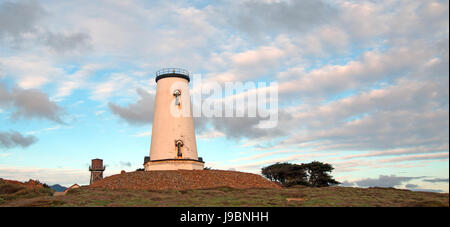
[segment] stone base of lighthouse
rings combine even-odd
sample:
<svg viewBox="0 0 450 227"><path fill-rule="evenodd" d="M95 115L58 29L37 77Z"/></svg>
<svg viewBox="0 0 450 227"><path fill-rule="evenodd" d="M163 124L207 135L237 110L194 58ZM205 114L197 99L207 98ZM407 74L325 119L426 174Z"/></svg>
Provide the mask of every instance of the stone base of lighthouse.
<svg viewBox="0 0 450 227"><path fill-rule="evenodd" d="M164 170L203 170L204 168L204 162L198 160L188 159L167 159L163 160L157 160L149 161L144 164L145 170L145 171Z"/></svg>

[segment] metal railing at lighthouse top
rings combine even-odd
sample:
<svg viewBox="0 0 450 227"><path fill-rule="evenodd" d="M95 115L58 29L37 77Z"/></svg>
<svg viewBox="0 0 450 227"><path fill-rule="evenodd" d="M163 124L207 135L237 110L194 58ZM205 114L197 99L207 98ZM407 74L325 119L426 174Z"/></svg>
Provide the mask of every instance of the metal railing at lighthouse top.
<svg viewBox="0 0 450 227"><path fill-rule="evenodd" d="M181 68L165 68L156 72L156 77L155 79L157 83L159 79L170 77L178 77L186 79L189 83L190 79L189 74L189 71L186 70Z"/></svg>
<svg viewBox="0 0 450 227"><path fill-rule="evenodd" d="M165 68L160 70L159 69L156 73L156 77L157 76L168 74L179 74L189 76L189 71L186 70L181 68Z"/></svg>

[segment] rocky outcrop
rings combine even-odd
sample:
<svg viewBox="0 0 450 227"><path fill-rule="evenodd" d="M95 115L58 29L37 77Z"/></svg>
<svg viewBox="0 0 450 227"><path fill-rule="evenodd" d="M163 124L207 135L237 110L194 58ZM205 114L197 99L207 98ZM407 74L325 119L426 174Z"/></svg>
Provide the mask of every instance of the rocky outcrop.
<svg viewBox="0 0 450 227"><path fill-rule="evenodd" d="M240 189L253 188L281 188L276 184L271 182L259 175L255 174L233 171L211 170L170 170L168 171L139 171L119 174L104 178L103 180L96 182L89 187L94 188L119 189L146 190L177 190L202 189L224 187L228 187Z"/></svg>

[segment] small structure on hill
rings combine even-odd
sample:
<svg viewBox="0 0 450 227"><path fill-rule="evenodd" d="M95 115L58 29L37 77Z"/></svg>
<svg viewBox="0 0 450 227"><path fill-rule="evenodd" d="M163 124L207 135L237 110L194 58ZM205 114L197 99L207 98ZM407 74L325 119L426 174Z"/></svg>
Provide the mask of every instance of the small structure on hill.
<svg viewBox="0 0 450 227"><path fill-rule="evenodd" d="M103 171L105 170L105 166L103 166L103 160L101 159L92 159L91 162L91 166L89 166L89 171L91 172L90 183L91 184L93 184L95 182L103 179Z"/></svg>
<svg viewBox="0 0 450 227"><path fill-rule="evenodd" d="M150 152L150 156L144 158L144 163L145 171L160 170L203 170L204 164L202 158L198 158L191 101L190 100L189 85L190 79L188 70L176 68L170 68L157 71L155 80L157 84L152 131Z"/></svg>
<svg viewBox="0 0 450 227"><path fill-rule="evenodd" d="M77 184L73 184L73 185L64 190L64 194L66 194L69 190L79 188L81 187Z"/></svg>

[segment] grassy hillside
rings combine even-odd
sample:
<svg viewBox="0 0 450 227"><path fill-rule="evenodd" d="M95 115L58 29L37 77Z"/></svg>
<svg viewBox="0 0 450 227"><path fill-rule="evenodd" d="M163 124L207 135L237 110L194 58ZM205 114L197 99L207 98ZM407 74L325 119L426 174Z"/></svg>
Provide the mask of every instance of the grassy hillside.
<svg viewBox="0 0 450 227"><path fill-rule="evenodd" d="M5 204L14 203L18 201L26 200L32 198L37 198L35 197L44 198L51 197L54 191L48 188L45 188L39 185L33 186L22 184L12 183L8 183L0 179L0 206Z"/></svg>
<svg viewBox="0 0 450 227"><path fill-rule="evenodd" d="M409 206L449 206L449 194L425 192L415 192L404 190L381 188L371 188L367 189L343 187L315 188L300 187L276 189L241 189L223 188L175 191L177 190L162 191L128 190L91 189L87 186L72 190L65 196L52 197L47 193L35 194L31 196L2 200L0 206L151 206L155 207L162 206L231 206L235 207L242 206L301 206L305 207L316 206L372 206L377 207L392 206L396 207Z"/></svg>

